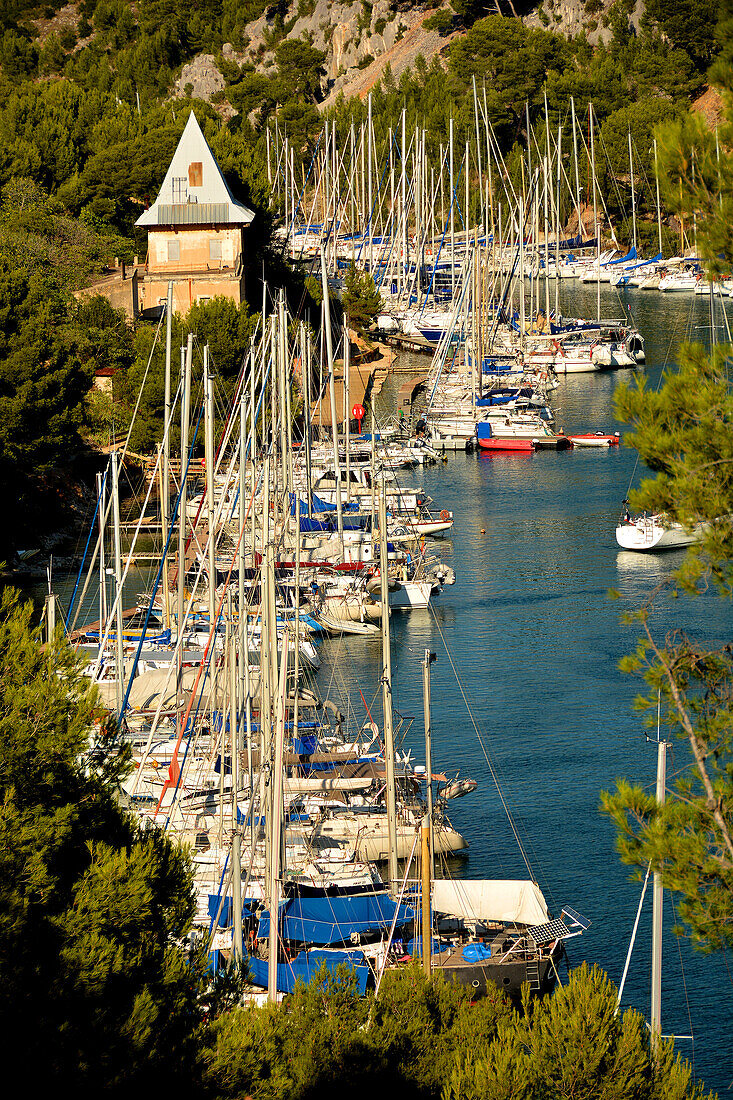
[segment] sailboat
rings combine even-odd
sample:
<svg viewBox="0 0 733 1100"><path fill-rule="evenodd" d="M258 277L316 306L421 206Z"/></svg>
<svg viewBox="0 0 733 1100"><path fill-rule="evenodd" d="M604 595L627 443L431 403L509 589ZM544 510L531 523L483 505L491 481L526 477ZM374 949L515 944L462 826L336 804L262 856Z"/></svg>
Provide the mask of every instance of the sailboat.
<svg viewBox="0 0 733 1100"><path fill-rule="evenodd" d="M623 513L615 532L618 545L624 550L640 552L655 552L685 548L700 542L709 528L708 523L698 523L690 528L670 519L664 513L648 514L632 517L627 508Z"/></svg>

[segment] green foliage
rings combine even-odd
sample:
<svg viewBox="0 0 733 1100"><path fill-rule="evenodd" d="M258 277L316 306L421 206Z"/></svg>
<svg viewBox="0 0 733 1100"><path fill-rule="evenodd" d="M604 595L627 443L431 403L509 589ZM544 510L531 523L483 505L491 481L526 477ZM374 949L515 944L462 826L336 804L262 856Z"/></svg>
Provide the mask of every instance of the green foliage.
<svg viewBox="0 0 733 1100"><path fill-rule="evenodd" d="M544 1100L549 1097L572 1097L581 1100L678 1100L703 1097L702 1089L691 1084L690 1067L674 1058L671 1042L663 1045L655 1057L651 1053L648 1033L642 1016L631 1010L617 1016L617 990L599 968L589 969L585 964L570 974L569 982L545 1000L525 1003L523 1016L516 1012L510 1021L499 1026L497 1035L488 1042L469 1047L455 1058L452 1072L442 1094L443 1100Z"/></svg>
<svg viewBox="0 0 733 1100"><path fill-rule="evenodd" d="M324 73L323 65L326 59L326 54L300 39L288 39L280 44L275 51L275 55L278 67L278 80L281 102L294 97L302 97L308 100L316 100L320 94L322 77Z"/></svg>
<svg viewBox="0 0 733 1100"><path fill-rule="evenodd" d="M613 794L604 793L601 806L617 826L619 852L627 864L661 870L665 884L680 893L679 913L695 945L709 951L733 944L733 659L729 644L714 650L693 641L680 628L658 642L649 625L649 607L644 607L635 616L645 632L634 653L625 658L621 668L646 680L647 693L635 703L649 728L655 725L658 704L666 730L689 744L694 766L683 773L663 808L640 789L621 781ZM626 437L655 476L646 478L631 498L633 507L664 514L688 527L706 523L703 543L690 549L672 582L693 596L713 583L723 599L733 595L733 402L728 379L729 349L716 349L710 356L697 344L681 350L679 370L666 372L658 389L652 392L642 380L620 386L615 397L618 415L634 429Z"/></svg>
<svg viewBox="0 0 733 1100"><path fill-rule="evenodd" d="M436 30L441 36L445 36L451 32L453 25L453 18L450 12L444 9L435 12L424 21L423 26L424 30Z"/></svg>
<svg viewBox="0 0 733 1100"><path fill-rule="evenodd" d="M450 0L451 6L459 17L466 28L470 27L477 21L487 14L489 7L487 0Z"/></svg>
<svg viewBox="0 0 733 1100"><path fill-rule="evenodd" d="M199 349L209 343L211 361L216 375L222 408L233 392L235 383L250 345L250 339L258 319L256 315L251 315L246 304L238 307L230 298L216 297L209 301L195 304L185 316L174 315L172 338L173 347L185 344L189 331L196 334ZM151 453L164 432L165 349L161 340L156 341L156 329L148 325L140 325L134 335L134 358L126 372L117 378L116 396L121 404L120 416L129 419L139 398L139 408L130 439L132 451ZM194 373L197 380L201 377L201 357L198 353L194 359ZM175 423L172 427L172 439L176 442L178 429Z"/></svg>
<svg viewBox="0 0 733 1100"><path fill-rule="evenodd" d="M211 1049L205 1056L208 1091L217 1096L239 1096L249 1093L260 1100L343 1095L370 1096L377 1089L390 1085L406 1097L438 1097L455 1053L482 1037L487 1040L495 1035L498 1021L510 1018L511 1010L498 990L473 1008L464 989L439 977L427 982L416 964L405 969L386 973L377 999L357 995L352 972L344 966L336 977L325 971L307 987L302 985L277 1008L241 1009L218 1020L212 1031Z"/></svg>
<svg viewBox="0 0 733 1100"><path fill-rule="evenodd" d="M667 207L691 222L694 214L699 219L702 231L698 236L700 252L709 262L713 270L728 270L733 259L733 156L723 148L719 157L715 136L707 127L700 116L692 114L659 129L658 133L661 188Z"/></svg>
<svg viewBox="0 0 733 1100"><path fill-rule="evenodd" d="M632 426L625 438L628 445L636 448L643 462L656 476L645 479L630 498L634 509L663 513L688 527L707 520L711 525L702 546L692 548L680 581L693 593L702 574L712 576L722 595L729 597L733 592L733 532L726 518L733 513L733 400L728 381L729 349L721 347L708 356L700 345L685 345L681 350L678 370L665 372L661 385L653 392L642 377L618 386L615 401L618 417Z"/></svg>
<svg viewBox="0 0 733 1100"><path fill-rule="evenodd" d="M7 523L0 534L0 558L51 526L69 523L49 475L58 468L67 471L81 447L80 429L84 426L84 401L97 366L126 366L131 360L131 343L127 326L106 302L74 307L69 290L100 266L103 253L121 251L118 238L104 238L68 216L30 179L12 179L3 189L0 213L0 413L0 488L7 503Z"/></svg>
<svg viewBox="0 0 733 1100"><path fill-rule="evenodd" d="M57 1087L71 1078L82 1095L172 1083L171 1074L183 1085L189 1072L198 1022L197 991L202 978L201 961L179 947L193 913L190 866L186 857L158 830L143 831L118 805L116 791L129 758L117 745L114 727L100 722L96 692L80 672L75 656L59 636L54 644L42 649L38 630L31 625L32 609L7 588L0 598L0 984L0 1022L4 1043L24 1065L31 1066L38 1089Z"/></svg>
<svg viewBox="0 0 733 1100"><path fill-rule="evenodd" d="M684 50L702 70L707 68L713 59L715 43L715 29L720 8L720 0L646 0L646 17L655 21L668 40L674 45Z"/></svg>
<svg viewBox="0 0 733 1100"><path fill-rule="evenodd" d="M674 1057L671 1043L664 1044L653 1058L644 1019L633 1010L616 1016L617 989L601 971L581 966L552 997L511 1008L497 989L473 1006L465 990L438 975L428 982L416 964L385 974L378 997L357 998L348 970L335 977L324 973L308 987L301 986L278 1007L240 1009L218 1020L211 1033L211 1046L204 1056L206 1086L210 1095L236 1097L248 1094L260 1100L304 1100L311 1097L373 1096L383 1089L413 1100L545 1100L549 1097L572 1097L583 1100L703 1100L703 1090L691 1084L690 1068Z"/></svg>
<svg viewBox="0 0 733 1100"><path fill-rule="evenodd" d="M371 325L382 308L381 296L375 286L372 276L367 272L363 272L357 269L353 261L349 267L345 281L345 287L343 295L343 306L349 326L358 332L363 332Z"/></svg>

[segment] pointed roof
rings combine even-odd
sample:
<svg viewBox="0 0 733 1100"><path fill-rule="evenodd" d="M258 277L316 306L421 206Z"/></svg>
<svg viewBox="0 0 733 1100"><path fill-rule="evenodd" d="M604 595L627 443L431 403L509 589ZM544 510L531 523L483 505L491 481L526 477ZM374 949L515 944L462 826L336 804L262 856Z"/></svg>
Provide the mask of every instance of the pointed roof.
<svg viewBox="0 0 733 1100"><path fill-rule="evenodd" d="M203 224L236 224L249 225L255 216L250 209L234 200L193 111L191 112L155 202L136 220L136 225L144 227L165 226L181 226Z"/></svg>

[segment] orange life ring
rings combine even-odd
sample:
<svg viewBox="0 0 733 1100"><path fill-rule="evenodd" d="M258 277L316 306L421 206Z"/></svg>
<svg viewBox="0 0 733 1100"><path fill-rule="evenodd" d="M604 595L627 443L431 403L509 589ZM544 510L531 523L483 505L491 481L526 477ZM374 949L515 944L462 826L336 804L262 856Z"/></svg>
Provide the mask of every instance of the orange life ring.
<svg viewBox="0 0 733 1100"><path fill-rule="evenodd" d="M444 509L440 514L440 520L443 522L448 522L451 518L450 512Z"/></svg>

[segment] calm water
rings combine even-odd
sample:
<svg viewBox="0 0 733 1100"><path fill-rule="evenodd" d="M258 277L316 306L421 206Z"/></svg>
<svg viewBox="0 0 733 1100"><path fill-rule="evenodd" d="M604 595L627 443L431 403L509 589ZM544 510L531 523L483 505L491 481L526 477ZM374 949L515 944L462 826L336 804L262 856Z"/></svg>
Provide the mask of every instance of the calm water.
<svg viewBox="0 0 733 1100"><path fill-rule="evenodd" d="M434 769L476 777L480 789L450 806L452 819L470 842L469 859L455 870L470 877L526 877L527 873L484 757L484 748L510 807L533 872L556 913L566 902L593 920L588 934L568 944L571 963L597 962L619 982L641 890L615 855L613 829L598 812L599 794L622 776L654 790L656 756L631 708L638 684L618 672L618 659L633 647L636 632L620 625L620 606L607 598L608 588L619 589L626 605L637 606L680 559L677 554L646 557L619 553L613 534L621 503L635 475L635 454L616 448L527 455L459 455L404 482L423 485L437 505L455 512L454 537L441 543L441 556L456 568L458 582L435 601L434 614L415 612L393 617L394 698L407 745L423 760L421 662L425 647L438 653L433 669ZM671 934L672 912L668 894L665 899L663 1031L696 1038L678 1042L678 1049L694 1062L695 1074L725 1095L733 1082L733 990L726 956L699 957ZM603 315L620 317L629 305L647 343L647 373L653 385L683 338L708 339L708 308L700 298L628 292L622 302L609 290L603 294ZM322 643L318 689L351 706L354 723L366 717L357 686L379 716L379 641L353 638ZM611 416L612 394L619 376L611 374L563 380L553 398L558 426L571 430L620 429ZM682 624L702 640L731 639L731 609L712 598L693 601L660 599L653 619L658 632ZM624 1000L649 1015L651 892L649 888ZM562 309L569 315L595 315L595 290L563 289ZM456 665L482 738L477 738L446 654L446 645ZM381 393L382 411L393 411L400 380L392 378ZM678 744L668 762L669 775L689 765L684 744ZM131 579L135 591L148 582L142 572Z"/></svg>
<svg viewBox="0 0 733 1100"><path fill-rule="evenodd" d="M620 590L625 605L637 606L680 559L678 553L647 557L619 553L613 535L621 503L634 475L635 453L616 448L521 455L458 455L405 481L422 484L438 505L455 511L454 538L441 544L441 555L456 568L458 582L435 601L435 614L413 612L392 618L396 710L416 719L404 742L423 760L421 660L426 647L439 655L433 670L434 769L475 777L480 789L450 806L452 820L470 841L470 857L460 873L473 877L526 877L526 871L448 659L446 645L460 675L485 748L512 811L530 864L554 911L567 902L593 921L588 933L568 946L571 963L597 962L619 982L642 887L615 856L613 827L598 811L599 793L623 776L654 791L657 757L631 707L640 685L617 670L618 659L633 647L636 631L620 626L620 607L606 596L610 587ZM673 918L669 895L665 895L663 1031L696 1037L677 1044L707 1085L727 1093L733 1079L733 990L725 956L697 956L671 933ZM683 338L708 339L707 305L699 298L637 293L625 297L647 342L647 373L653 385ZM612 374L563 380L553 399L558 425L568 430L622 429L612 418L612 396L618 377ZM320 686L352 692L358 681L369 706L378 687L379 646L353 637L347 643L324 642ZM673 600L660 599L653 621L658 633L683 623L696 636L713 642L731 638L731 610L714 599ZM649 888L623 1002L649 1014L651 892ZM595 314L595 290L565 296L565 313ZM610 290L603 295L603 315L621 316L625 307ZM668 762L669 775L689 765L684 745L678 744ZM380 398L387 411L400 384L392 379Z"/></svg>

